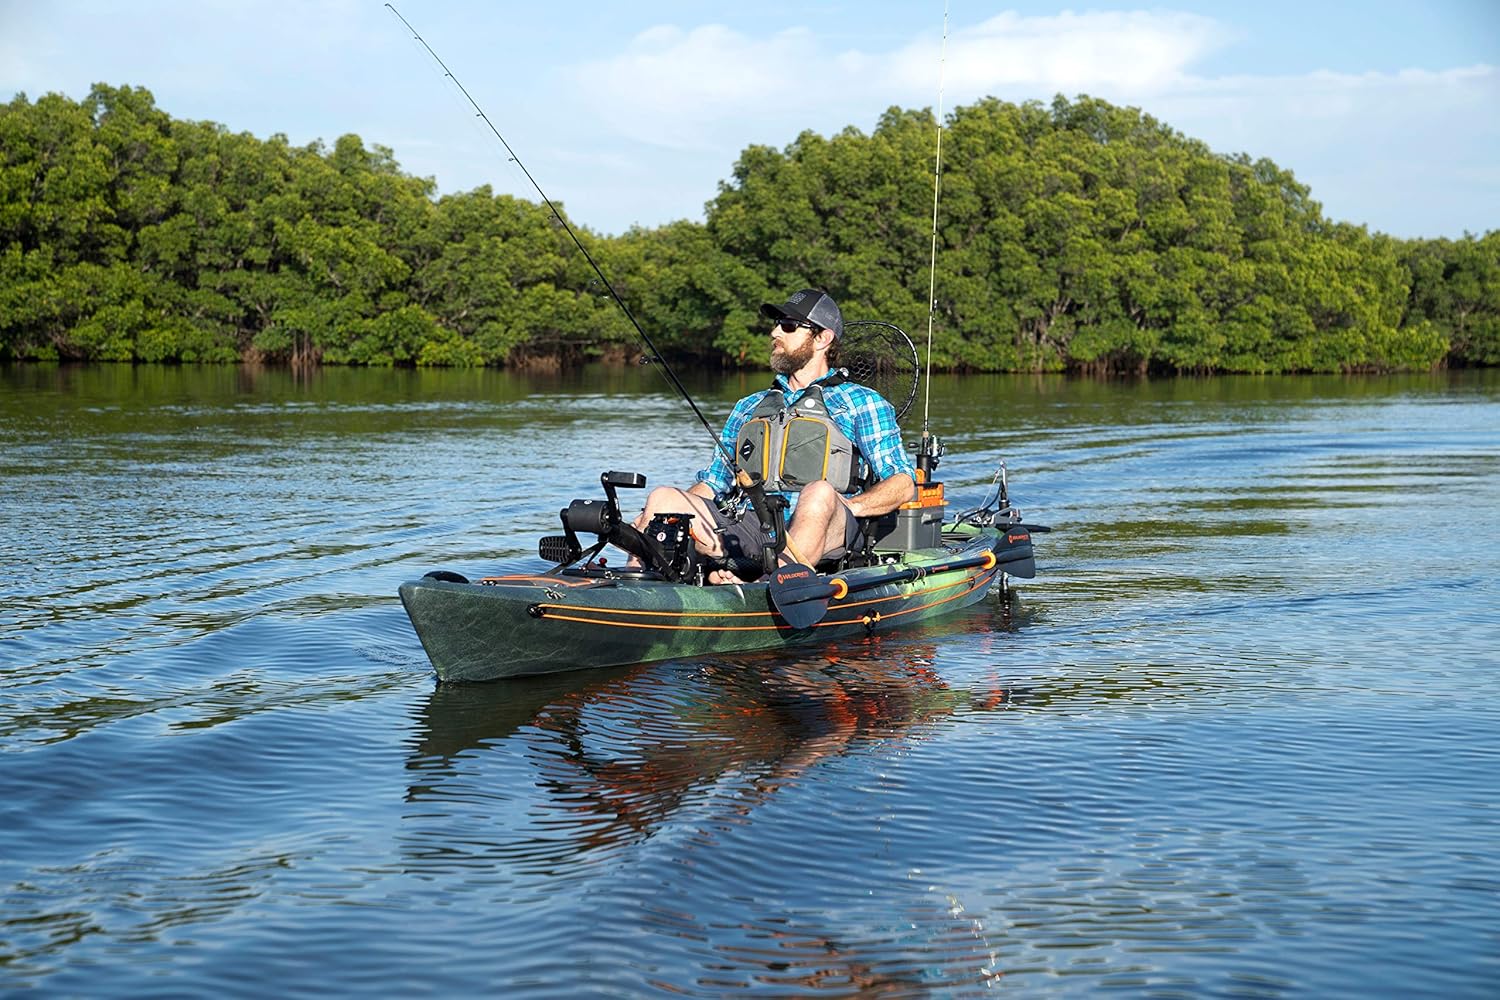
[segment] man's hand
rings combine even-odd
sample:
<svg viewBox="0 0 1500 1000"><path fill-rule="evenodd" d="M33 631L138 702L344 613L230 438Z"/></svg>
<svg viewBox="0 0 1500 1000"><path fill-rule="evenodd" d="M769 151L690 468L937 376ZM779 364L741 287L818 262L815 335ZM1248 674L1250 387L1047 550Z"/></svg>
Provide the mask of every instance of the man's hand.
<svg viewBox="0 0 1500 1000"><path fill-rule="evenodd" d="M876 517L886 513L913 499L915 490L915 483L911 476L905 473L898 473L879 483L869 490L847 499L847 503L856 517Z"/></svg>

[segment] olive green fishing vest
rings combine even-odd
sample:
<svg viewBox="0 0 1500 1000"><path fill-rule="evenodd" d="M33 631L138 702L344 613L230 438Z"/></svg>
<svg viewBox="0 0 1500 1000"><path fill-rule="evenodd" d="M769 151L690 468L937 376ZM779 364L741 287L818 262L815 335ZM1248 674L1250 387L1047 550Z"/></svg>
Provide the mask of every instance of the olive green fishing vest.
<svg viewBox="0 0 1500 1000"><path fill-rule="evenodd" d="M827 480L839 493L854 493L860 483L859 456L855 447L829 416L821 385L812 385L794 405L789 407L781 390L772 388L757 405L739 431L736 447L740 466L755 481L765 483L768 490L780 492L797 492L810 483L820 479Z"/></svg>

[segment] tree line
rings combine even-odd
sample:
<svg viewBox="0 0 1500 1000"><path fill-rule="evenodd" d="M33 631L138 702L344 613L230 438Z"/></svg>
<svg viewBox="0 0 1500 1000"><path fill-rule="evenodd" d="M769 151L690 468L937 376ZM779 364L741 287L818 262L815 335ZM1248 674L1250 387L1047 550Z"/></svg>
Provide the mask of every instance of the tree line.
<svg viewBox="0 0 1500 1000"><path fill-rule="evenodd" d="M436 198L432 181L403 174L391 150L346 134L329 147L231 132L217 123L172 119L144 88L97 85L81 103L57 94L0 105L0 359L433 365L559 365L638 352L634 331L546 206L481 188ZM996 371L1261 373L1402 370L1500 364L1500 231L1460 239L1402 240L1326 219L1307 187L1269 160L1219 154L1133 108L1061 96L1049 105L985 100L954 110L945 125L932 364L939 368ZM707 364L763 366L767 340L757 304L809 283L829 289L851 318L882 318L914 331L927 329L934 119L930 111L890 109L869 135L851 127L829 138L806 131L784 149L748 146L706 208L706 218L605 236L569 221L662 352Z"/></svg>

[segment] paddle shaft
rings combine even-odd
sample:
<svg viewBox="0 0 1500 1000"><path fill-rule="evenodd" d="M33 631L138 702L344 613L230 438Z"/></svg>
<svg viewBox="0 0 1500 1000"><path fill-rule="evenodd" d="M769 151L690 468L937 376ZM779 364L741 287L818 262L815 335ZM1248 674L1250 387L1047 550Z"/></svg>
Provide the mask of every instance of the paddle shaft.
<svg viewBox="0 0 1500 1000"><path fill-rule="evenodd" d="M908 566L876 576L862 579L852 583L840 577L834 577L822 588L809 588L798 595L801 600L818 600L864 590L887 584L923 578L936 574L984 565L994 566L996 557L992 551L928 566Z"/></svg>

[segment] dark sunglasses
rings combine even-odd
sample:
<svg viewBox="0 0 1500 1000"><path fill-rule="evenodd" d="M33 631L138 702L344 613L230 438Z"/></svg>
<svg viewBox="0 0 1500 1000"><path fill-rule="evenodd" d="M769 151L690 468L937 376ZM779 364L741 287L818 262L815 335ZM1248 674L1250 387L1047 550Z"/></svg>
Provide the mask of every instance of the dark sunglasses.
<svg viewBox="0 0 1500 1000"><path fill-rule="evenodd" d="M800 328L806 328L815 334L819 331L819 328L808 322L801 322L791 319L780 319L776 325L782 333L787 334L793 333Z"/></svg>

